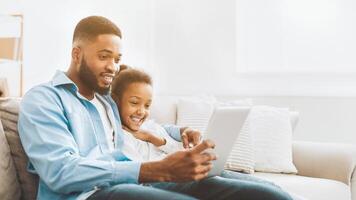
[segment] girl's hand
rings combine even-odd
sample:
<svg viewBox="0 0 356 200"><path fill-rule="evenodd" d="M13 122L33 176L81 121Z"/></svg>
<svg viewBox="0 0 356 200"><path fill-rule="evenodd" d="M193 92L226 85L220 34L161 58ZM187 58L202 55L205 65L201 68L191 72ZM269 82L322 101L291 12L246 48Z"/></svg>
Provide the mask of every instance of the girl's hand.
<svg viewBox="0 0 356 200"><path fill-rule="evenodd" d="M181 133L181 138L183 145L184 148L186 149L191 148L199 144L201 140L201 133L197 130L188 127L184 127L180 129Z"/></svg>

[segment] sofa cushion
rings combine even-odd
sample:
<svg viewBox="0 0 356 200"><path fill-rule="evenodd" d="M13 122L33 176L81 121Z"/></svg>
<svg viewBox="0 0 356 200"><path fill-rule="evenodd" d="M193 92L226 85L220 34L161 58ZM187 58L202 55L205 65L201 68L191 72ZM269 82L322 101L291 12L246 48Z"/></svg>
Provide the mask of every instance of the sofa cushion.
<svg viewBox="0 0 356 200"><path fill-rule="evenodd" d="M216 98L208 96L201 96L203 97L196 96L198 97L180 98L177 104L177 125L185 127L186 126L199 130L203 135L207 127L209 120L211 117L213 113L216 102Z"/></svg>
<svg viewBox="0 0 356 200"><path fill-rule="evenodd" d="M292 156L292 127L290 121L290 112L288 108L278 108L270 106L254 106L251 110L248 119L250 133L253 137L255 156L255 171L280 173L296 173L297 170L293 163Z"/></svg>
<svg viewBox="0 0 356 200"><path fill-rule="evenodd" d="M305 199L316 200L349 200L351 199L349 186L341 182L328 179L316 178L301 176L290 174L284 174L264 173L258 172L253 174L254 177L262 178L262 179L270 181L280 186L287 191L293 194L304 197Z"/></svg>
<svg viewBox="0 0 356 200"><path fill-rule="evenodd" d="M20 199L21 191L21 189L17 179L17 176L16 171L7 141L4 133L3 128L1 121L0 122L0 161L1 159L0 166L0 199L5 200L15 200Z"/></svg>
<svg viewBox="0 0 356 200"><path fill-rule="evenodd" d="M25 153L20 140L17 130L17 123L18 113L20 102L20 98L0 98L0 117L3 124L4 131L10 148L12 158L14 162L22 192L22 196L21 199L27 200L31 200L36 199L37 194L38 180L38 176L34 174L29 173L27 170L28 158Z"/></svg>
<svg viewBox="0 0 356 200"><path fill-rule="evenodd" d="M198 96L194 97L190 97L180 98L177 104L177 126L188 126L192 128L197 129L202 132L203 136L206 128L213 113L215 107L248 107L252 106L252 102L249 100L244 100L246 99L232 101L218 102L215 97L207 96ZM225 166L226 169L248 173L254 173L254 153L252 143L252 139L248 131L248 127L246 123L240 131L240 133L235 141Z"/></svg>
<svg viewBox="0 0 356 200"><path fill-rule="evenodd" d="M153 102L151 109L151 114L150 118L154 120L159 123L168 123L173 124L184 125L183 122L192 127L197 128L202 127L202 124L205 124L207 120L202 119L207 117L200 117L205 114L209 116L210 110L210 106L208 105L206 110L200 108L204 105L193 101L193 107L185 106L185 110L179 109L178 107L182 107L182 100L192 99L196 99L200 96L172 96L158 95L154 97ZM252 138L245 127L244 131L240 134L234 146L234 150L229 158L227 168L232 170L241 171L248 173L253 173L254 166L254 162L252 146L251 142ZM234 99L232 102L232 99L219 99L218 104L220 106L250 106L253 104L251 99ZM298 123L298 119L299 115L298 112L293 111L289 113L290 115L290 120L293 131ZM182 117L182 114L189 112L188 118L190 119L186 120L187 116ZM187 104L184 101L183 104ZM247 148L246 145L249 147L251 148Z"/></svg>
<svg viewBox="0 0 356 200"><path fill-rule="evenodd" d="M155 120L157 123L162 124L176 124L177 107L177 103L179 98L175 96L154 96L153 99L150 113L150 118Z"/></svg>

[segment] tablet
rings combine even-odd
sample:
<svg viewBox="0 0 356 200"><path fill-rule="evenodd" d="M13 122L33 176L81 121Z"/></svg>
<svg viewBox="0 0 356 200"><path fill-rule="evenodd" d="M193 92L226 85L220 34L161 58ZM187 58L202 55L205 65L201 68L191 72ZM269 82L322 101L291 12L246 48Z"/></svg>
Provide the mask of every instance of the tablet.
<svg viewBox="0 0 356 200"><path fill-rule="evenodd" d="M217 160L212 162L213 166L208 176L213 176L220 175L224 168L226 162L235 142L246 119L250 110L250 107L216 107L210 119L206 130L203 135L203 138L212 140L215 144L215 149L209 149L206 151L212 153L217 156Z"/></svg>

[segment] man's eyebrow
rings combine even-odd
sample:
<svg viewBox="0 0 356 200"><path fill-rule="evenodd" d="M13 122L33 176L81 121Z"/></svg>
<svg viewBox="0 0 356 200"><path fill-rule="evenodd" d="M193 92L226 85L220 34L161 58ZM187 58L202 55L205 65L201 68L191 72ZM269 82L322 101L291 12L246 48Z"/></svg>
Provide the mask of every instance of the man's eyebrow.
<svg viewBox="0 0 356 200"><path fill-rule="evenodd" d="M112 53L110 54L114 53L110 50L106 49L102 49L102 50L97 51L99 52L103 52Z"/></svg>
<svg viewBox="0 0 356 200"><path fill-rule="evenodd" d="M99 50L98 53L103 52L104 52L112 54L114 53L110 50L106 49L101 49L103 50ZM123 55L121 53L117 55L120 57Z"/></svg>

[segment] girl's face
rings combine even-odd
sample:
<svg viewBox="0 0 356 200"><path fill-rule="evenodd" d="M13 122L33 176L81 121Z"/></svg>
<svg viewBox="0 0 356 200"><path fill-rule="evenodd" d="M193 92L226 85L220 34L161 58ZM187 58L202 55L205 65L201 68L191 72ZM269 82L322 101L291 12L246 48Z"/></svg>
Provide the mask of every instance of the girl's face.
<svg viewBox="0 0 356 200"><path fill-rule="evenodd" d="M122 124L128 128L133 131L138 131L143 122L146 120L149 115L149 110L152 100L152 86L148 84L144 83L131 83L126 89L121 98L117 103L120 112L120 116Z"/></svg>

